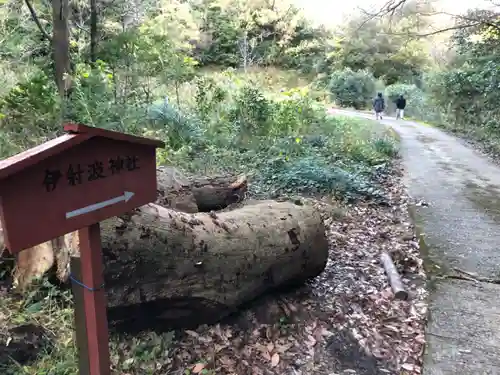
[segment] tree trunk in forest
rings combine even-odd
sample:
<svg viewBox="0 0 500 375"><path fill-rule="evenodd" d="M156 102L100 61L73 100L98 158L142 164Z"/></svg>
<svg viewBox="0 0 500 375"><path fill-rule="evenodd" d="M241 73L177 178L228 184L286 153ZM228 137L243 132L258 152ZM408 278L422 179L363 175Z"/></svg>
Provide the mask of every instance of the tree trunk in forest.
<svg viewBox="0 0 500 375"><path fill-rule="evenodd" d="M70 70L69 43L69 30L68 26L69 10L69 0L52 0L53 22L53 38L52 36L54 54L55 70L55 78L61 99L65 99L67 91L70 83L69 78L65 79Z"/></svg>
<svg viewBox="0 0 500 375"><path fill-rule="evenodd" d="M96 53L97 45L98 34L97 25L97 0L90 0L90 61L93 65L97 60L97 51Z"/></svg>
<svg viewBox="0 0 500 375"><path fill-rule="evenodd" d="M3 231L3 229L0 223L0 258L2 257L3 253L5 250L5 241Z"/></svg>
<svg viewBox="0 0 500 375"><path fill-rule="evenodd" d="M299 284L323 271L328 257L328 244L323 223L318 212L313 207L296 205L290 202L262 201L228 212L188 214L167 209L154 204L143 206L127 217L115 218L103 222L101 233L104 257L106 265L105 276L110 321L123 327L129 326L132 318L135 329L161 325L168 327L188 327L213 322L237 310L239 306L276 287Z"/></svg>

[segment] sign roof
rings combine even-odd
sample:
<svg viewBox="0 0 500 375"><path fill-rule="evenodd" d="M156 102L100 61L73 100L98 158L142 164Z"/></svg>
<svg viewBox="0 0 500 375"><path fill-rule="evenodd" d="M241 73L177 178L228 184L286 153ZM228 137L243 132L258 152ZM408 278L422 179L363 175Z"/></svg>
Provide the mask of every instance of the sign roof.
<svg viewBox="0 0 500 375"><path fill-rule="evenodd" d="M165 146L164 142L108 130L79 124L72 123L64 125L64 130L69 133L54 139L15 155L0 161L0 180L8 177L18 172L47 158L55 155L75 146L92 138L99 137L120 141L149 146L156 148L161 148Z"/></svg>

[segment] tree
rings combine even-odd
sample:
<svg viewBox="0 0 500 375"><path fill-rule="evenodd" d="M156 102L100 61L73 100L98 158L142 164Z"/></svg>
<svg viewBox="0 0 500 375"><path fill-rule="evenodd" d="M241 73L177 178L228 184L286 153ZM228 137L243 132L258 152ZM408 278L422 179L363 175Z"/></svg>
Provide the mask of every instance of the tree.
<svg viewBox="0 0 500 375"><path fill-rule="evenodd" d="M426 83L427 91L433 102L445 116L446 124L453 129L490 144L500 137L500 112L498 108L500 77L498 66L500 62L500 24L498 18L491 11L475 10L466 13L463 18L479 20L475 25L470 24L466 27L458 28L454 33L451 39L455 55L449 59L443 69L431 75Z"/></svg>
<svg viewBox="0 0 500 375"><path fill-rule="evenodd" d="M54 53L55 71L55 77L57 86L59 91L60 97L64 99L69 87L70 81L66 79L70 71L69 44L69 30L68 26L69 10L69 0L52 0L53 20L53 35L52 37Z"/></svg>
<svg viewBox="0 0 500 375"><path fill-rule="evenodd" d="M355 71L365 69L371 70L375 78L381 79L388 85L399 82L419 83L423 72L429 63L428 53L424 44L420 41L411 39L404 33L396 31L408 28L410 23L404 18L399 19L396 24L390 24L383 21L374 19L367 22L358 17L350 20L345 26L336 43L333 47L332 58L336 65L336 69L349 68Z"/></svg>
<svg viewBox="0 0 500 375"><path fill-rule="evenodd" d="M426 19L429 26L433 23L432 20L435 16L447 16L453 23L450 25L440 25L436 27L429 27L426 31L418 32L413 31L411 34L418 37L427 37L451 31L473 28L483 25L499 29L498 21L498 12L489 10L485 10L477 12L469 12L466 14L457 14L440 11L433 11L430 0L387 0L384 5L373 12L367 11L363 11L366 21L374 19L388 18L391 19L396 15L404 13L412 13L419 16L420 19ZM419 7L425 7L424 13L419 11ZM491 4L496 6L495 0L490 0Z"/></svg>
<svg viewBox="0 0 500 375"><path fill-rule="evenodd" d="M97 6L97 0L90 0L90 14L91 12L90 19L90 59L91 63L95 63L97 59L97 41L98 37L97 20L98 16L97 11L98 13Z"/></svg>
<svg viewBox="0 0 500 375"><path fill-rule="evenodd" d="M48 40L50 41L52 40L51 36L50 36L42 25L33 6L29 0L25 0L25 4L26 4L28 8L32 18L35 23L43 36Z"/></svg>
<svg viewBox="0 0 500 375"><path fill-rule="evenodd" d="M241 37L238 41L238 45L241 57L241 64L245 72L246 72L249 67L255 64L257 59L255 51L257 47L258 41L256 37L252 38L249 38L248 31L244 30Z"/></svg>
<svg viewBox="0 0 500 375"><path fill-rule="evenodd" d="M334 72L331 77L329 88L333 100L335 100L341 107L352 107L356 109L361 109L365 108L372 98L375 93L375 78L368 72L359 70L355 72L348 68L343 70Z"/></svg>

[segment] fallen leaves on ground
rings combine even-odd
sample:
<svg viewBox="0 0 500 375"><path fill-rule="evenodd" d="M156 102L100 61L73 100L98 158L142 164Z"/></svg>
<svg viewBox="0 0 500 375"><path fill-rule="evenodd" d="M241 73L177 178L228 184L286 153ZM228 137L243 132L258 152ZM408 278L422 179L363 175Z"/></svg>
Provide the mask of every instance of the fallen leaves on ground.
<svg viewBox="0 0 500 375"><path fill-rule="evenodd" d="M223 323L212 326L202 326L195 330L186 330L176 337L161 359L152 359L154 374L175 373L257 375L288 374L298 375L325 374L398 374L402 372L409 374L420 374L425 343L424 328L427 311L424 283L425 276L417 242L414 237L407 210L407 198L399 173L389 177L384 177L381 182L385 186L388 204L380 205L367 203L337 207L335 211L343 211L343 215L332 215L331 205L320 201L314 203L323 212L331 246L328 264L324 272L304 287L289 293L267 296L251 308ZM380 254L383 250L391 254L410 296L408 301L396 301L380 262Z"/></svg>

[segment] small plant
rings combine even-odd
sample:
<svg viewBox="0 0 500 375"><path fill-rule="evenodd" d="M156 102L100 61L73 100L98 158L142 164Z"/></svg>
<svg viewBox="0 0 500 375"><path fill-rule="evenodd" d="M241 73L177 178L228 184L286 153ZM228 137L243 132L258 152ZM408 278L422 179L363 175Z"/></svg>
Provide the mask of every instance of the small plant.
<svg viewBox="0 0 500 375"><path fill-rule="evenodd" d="M192 115L187 115L181 110L168 103L162 102L164 103L154 104L149 110L148 120L149 119L151 128L159 130L167 140L168 144L172 150L176 151L185 145L191 144L202 139L203 135L203 130L200 121Z"/></svg>
<svg viewBox="0 0 500 375"><path fill-rule="evenodd" d="M240 139L243 143L247 142L253 136L264 135L268 134L270 126L269 120L272 112L272 106L261 91L257 88L248 84L243 87L235 99L233 106L229 113L229 121L233 122L238 129L240 135Z"/></svg>
<svg viewBox="0 0 500 375"><path fill-rule="evenodd" d="M381 154L390 158L394 158L398 156L398 150L393 140L386 137L382 138L378 138L373 142L375 150Z"/></svg>

